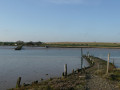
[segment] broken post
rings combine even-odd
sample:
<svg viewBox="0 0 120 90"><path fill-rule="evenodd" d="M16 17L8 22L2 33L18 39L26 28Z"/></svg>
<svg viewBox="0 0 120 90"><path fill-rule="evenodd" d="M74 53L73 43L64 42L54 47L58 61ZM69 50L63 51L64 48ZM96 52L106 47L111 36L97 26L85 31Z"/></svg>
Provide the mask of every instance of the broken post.
<svg viewBox="0 0 120 90"><path fill-rule="evenodd" d="M109 64L110 54L108 52L108 58L107 65L107 69L106 74L108 74L109 70Z"/></svg>
<svg viewBox="0 0 120 90"><path fill-rule="evenodd" d="M65 64L64 67L64 76L67 76L67 64Z"/></svg>
<svg viewBox="0 0 120 90"><path fill-rule="evenodd" d="M16 84L16 88L19 88L20 87L21 77L19 77Z"/></svg>

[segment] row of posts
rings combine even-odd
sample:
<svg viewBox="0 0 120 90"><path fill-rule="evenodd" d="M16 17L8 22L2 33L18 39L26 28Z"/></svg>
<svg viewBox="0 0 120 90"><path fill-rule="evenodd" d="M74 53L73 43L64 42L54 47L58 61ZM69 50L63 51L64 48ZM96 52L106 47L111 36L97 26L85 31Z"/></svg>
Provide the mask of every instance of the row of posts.
<svg viewBox="0 0 120 90"><path fill-rule="evenodd" d="M107 67L106 73L107 75L109 71L109 67L110 57L110 53L108 53L108 54ZM82 68L83 65L83 52L81 47L81 70L83 67ZM89 52L87 53L88 55L89 58ZM113 61L113 66L114 64L114 59Z"/></svg>
<svg viewBox="0 0 120 90"><path fill-rule="evenodd" d="M107 65L106 74L110 73L109 72L109 68L110 58L110 53L108 53ZM113 60L113 66L114 64L114 58ZM99 69L99 63L98 65L98 71ZM89 56L88 55L88 57L89 57Z"/></svg>
<svg viewBox="0 0 120 90"><path fill-rule="evenodd" d="M64 67L64 71L62 75L63 76L67 76L67 64L65 64ZM83 65L83 52L81 47L81 70L83 67L82 68ZM74 69L73 68L72 73L74 73Z"/></svg>
<svg viewBox="0 0 120 90"><path fill-rule="evenodd" d="M109 68L110 58L110 53L108 53L107 65L106 74L110 73L109 72ZM113 66L114 64L114 58L113 60ZM98 71L99 69L99 63L98 65Z"/></svg>

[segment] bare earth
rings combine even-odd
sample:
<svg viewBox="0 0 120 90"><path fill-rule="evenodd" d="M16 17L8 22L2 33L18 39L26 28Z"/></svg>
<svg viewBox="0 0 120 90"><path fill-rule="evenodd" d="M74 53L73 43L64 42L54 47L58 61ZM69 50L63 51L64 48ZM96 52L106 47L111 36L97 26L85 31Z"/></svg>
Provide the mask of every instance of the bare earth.
<svg viewBox="0 0 120 90"><path fill-rule="evenodd" d="M87 88L85 89L90 90L120 90L117 86L116 88L116 85L110 83L109 81L94 75L90 75L90 79L87 79Z"/></svg>

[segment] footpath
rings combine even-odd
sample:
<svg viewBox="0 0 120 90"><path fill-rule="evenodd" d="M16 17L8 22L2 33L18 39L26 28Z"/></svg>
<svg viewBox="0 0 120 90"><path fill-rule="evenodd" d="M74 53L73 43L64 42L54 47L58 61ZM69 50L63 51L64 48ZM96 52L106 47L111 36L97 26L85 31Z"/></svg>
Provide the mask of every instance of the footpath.
<svg viewBox="0 0 120 90"><path fill-rule="evenodd" d="M106 74L106 69L107 65L106 61L104 61L101 59L94 57L89 57L94 61L94 65L90 68L86 70L86 78L87 76L86 81L86 90L120 90L119 85L118 87L119 83L119 82L114 80L110 80L111 71L113 74L114 69L115 71L115 66L112 64L110 64L109 69L110 75L108 72L108 75L104 75ZM88 57L87 59L89 59Z"/></svg>

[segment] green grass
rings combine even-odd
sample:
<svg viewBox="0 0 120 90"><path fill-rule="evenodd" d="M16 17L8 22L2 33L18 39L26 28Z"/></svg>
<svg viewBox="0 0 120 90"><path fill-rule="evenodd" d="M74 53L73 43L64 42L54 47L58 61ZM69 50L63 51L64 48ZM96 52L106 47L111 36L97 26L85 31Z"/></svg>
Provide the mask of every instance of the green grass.
<svg viewBox="0 0 120 90"><path fill-rule="evenodd" d="M120 43L103 43L89 42L56 42L52 43L44 43L44 45L47 45L51 47L99 47L103 48L101 47L108 48L106 47L111 48L115 48L113 47L118 48L120 48Z"/></svg>

